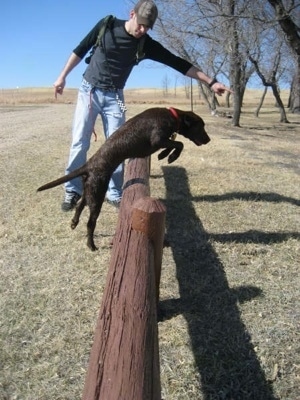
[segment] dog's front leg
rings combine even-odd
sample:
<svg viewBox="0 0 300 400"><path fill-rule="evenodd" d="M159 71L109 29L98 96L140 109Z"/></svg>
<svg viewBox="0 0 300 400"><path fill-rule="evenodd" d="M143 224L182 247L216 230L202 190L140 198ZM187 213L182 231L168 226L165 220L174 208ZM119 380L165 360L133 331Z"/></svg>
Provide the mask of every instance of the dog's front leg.
<svg viewBox="0 0 300 400"><path fill-rule="evenodd" d="M184 147L182 142L173 141L174 144L176 144L176 147L173 152L169 155L168 159L168 163L171 163L175 161L180 155Z"/></svg>
<svg viewBox="0 0 300 400"><path fill-rule="evenodd" d="M182 142L172 140L169 140L160 147L166 147L160 154L159 152L158 159L160 160L164 158L169 155L168 159L168 163L171 163L175 161L180 155L184 147Z"/></svg>
<svg viewBox="0 0 300 400"><path fill-rule="evenodd" d="M168 156L169 155L168 159L168 163L171 163L175 161L180 155L184 147L182 142L167 139L169 140L161 144L162 149L163 148L165 147L165 149L158 154L158 159L160 160Z"/></svg>
<svg viewBox="0 0 300 400"><path fill-rule="evenodd" d="M162 151L158 154L158 160L160 160L168 156L173 149L173 147L169 147L171 148L167 148Z"/></svg>

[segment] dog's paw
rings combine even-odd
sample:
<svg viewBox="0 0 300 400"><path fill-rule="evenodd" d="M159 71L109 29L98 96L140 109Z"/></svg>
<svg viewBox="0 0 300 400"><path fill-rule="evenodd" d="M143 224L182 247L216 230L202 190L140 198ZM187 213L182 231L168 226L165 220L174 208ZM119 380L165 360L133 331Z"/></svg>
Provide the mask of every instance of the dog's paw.
<svg viewBox="0 0 300 400"><path fill-rule="evenodd" d="M168 162L169 164L174 162L179 156L180 155L177 155L174 151L168 158Z"/></svg>
<svg viewBox="0 0 300 400"><path fill-rule="evenodd" d="M167 157L171 150L172 149L165 149L159 153L158 156L158 160L162 160L163 158Z"/></svg>
<svg viewBox="0 0 300 400"><path fill-rule="evenodd" d="M73 229L74 230L77 226L79 221L72 220L71 223L71 229Z"/></svg>
<svg viewBox="0 0 300 400"><path fill-rule="evenodd" d="M97 251L98 250L98 246L97 248L94 243L90 243L88 242L87 244L88 248L92 251Z"/></svg>
<svg viewBox="0 0 300 400"><path fill-rule="evenodd" d="M92 251L97 251L98 249L95 245L93 240L92 238L88 238L87 243L88 248Z"/></svg>

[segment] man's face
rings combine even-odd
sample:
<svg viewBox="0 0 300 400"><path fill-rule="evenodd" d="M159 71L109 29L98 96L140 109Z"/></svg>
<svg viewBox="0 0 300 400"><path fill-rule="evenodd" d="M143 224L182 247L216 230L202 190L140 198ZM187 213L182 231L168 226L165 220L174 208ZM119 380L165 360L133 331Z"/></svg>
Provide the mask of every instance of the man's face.
<svg viewBox="0 0 300 400"><path fill-rule="evenodd" d="M146 34L149 29L150 29L148 26L140 24L138 24L137 19L136 13L133 11L131 14L131 20L130 18L131 24L131 30L130 34L134 36L135 38L139 38L145 34Z"/></svg>

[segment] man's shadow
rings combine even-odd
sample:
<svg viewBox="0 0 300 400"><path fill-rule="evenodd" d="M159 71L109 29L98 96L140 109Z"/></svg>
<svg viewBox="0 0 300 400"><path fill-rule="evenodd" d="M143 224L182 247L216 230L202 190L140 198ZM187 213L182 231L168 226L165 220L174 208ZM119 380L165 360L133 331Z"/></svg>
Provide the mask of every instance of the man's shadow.
<svg viewBox="0 0 300 400"><path fill-rule="evenodd" d="M167 238L172 250L175 263L180 295L179 299L164 300L160 302L161 320L165 320L182 313L187 322L192 349L197 367L201 378L201 387L204 399L263 400L274 400L272 386L267 380L258 360L251 342L251 338L241 318L237 302L251 301L254 297L262 295L261 291L258 287L247 286L236 289L230 289L221 261L211 245L201 222L196 214L191 201L192 197L189 189L188 178L184 169L179 167L163 167L164 176L167 194L165 203L167 207L167 216L166 220Z"/></svg>

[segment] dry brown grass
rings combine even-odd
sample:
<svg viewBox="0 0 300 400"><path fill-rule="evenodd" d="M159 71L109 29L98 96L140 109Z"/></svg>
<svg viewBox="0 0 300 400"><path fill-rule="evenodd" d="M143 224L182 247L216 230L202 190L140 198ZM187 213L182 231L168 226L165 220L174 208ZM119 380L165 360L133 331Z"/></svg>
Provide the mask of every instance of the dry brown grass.
<svg viewBox="0 0 300 400"><path fill-rule="evenodd" d="M300 121L296 115L288 115L291 124L278 124L279 116L270 97L258 120L251 115L259 97L259 92L249 92L239 129L233 128L228 119L212 117L201 103L195 106L195 111L203 116L212 140L209 145L198 148L184 139L185 149L179 160L171 166L152 158L151 195L160 198L167 204L167 235L171 246L164 250L161 289L161 304L165 319L159 323L162 392L164 400L269 399L296 400L299 396L299 242L300 168L299 161ZM81 398L83 385L95 324L110 258L110 245L117 219L117 213L105 204L96 229L96 242L101 249L95 253L89 252L85 242L87 212L74 232L69 227L71 215L60 212L63 191L61 187L39 194L35 191L38 186L61 175L67 159L76 91L68 91L58 104L52 104L52 89L31 92L14 101L11 92L0 92L2 130L0 134L1 163L0 286L0 399L45 400L72 400ZM164 99L160 93L128 91L128 118L153 104L182 104L182 108L189 109L189 103L184 104L184 96ZM101 125L98 121L96 128L100 140L91 144L91 154L102 144Z"/></svg>

